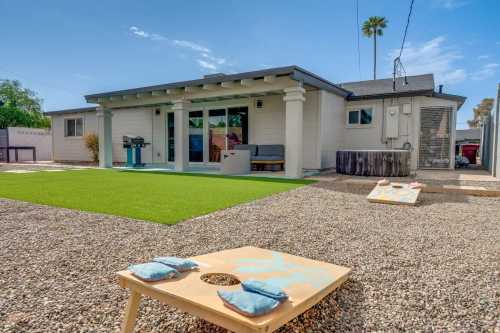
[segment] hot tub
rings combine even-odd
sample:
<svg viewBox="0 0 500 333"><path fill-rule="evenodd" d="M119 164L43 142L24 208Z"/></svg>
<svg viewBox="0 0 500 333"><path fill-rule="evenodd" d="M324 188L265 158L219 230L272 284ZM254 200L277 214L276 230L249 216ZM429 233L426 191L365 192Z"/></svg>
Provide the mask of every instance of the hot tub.
<svg viewBox="0 0 500 333"><path fill-rule="evenodd" d="M397 177L409 176L410 172L410 151L398 149L392 150L365 150L352 149L348 150L338 150L336 156L336 169L337 173L342 174L362 176Z"/></svg>

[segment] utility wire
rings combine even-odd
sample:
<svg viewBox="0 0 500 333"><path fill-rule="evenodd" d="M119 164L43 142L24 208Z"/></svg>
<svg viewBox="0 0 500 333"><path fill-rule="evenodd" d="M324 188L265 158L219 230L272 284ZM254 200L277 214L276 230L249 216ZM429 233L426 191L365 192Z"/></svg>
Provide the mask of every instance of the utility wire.
<svg viewBox="0 0 500 333"><path fill-rule="evenodd" d="M356 23L357 39L357 43L358 63L358 72L359 78L361 81L361 64L360 45L360 34L359 15L359 0L356 0Z"/></svg>
<svg viewBox="0 0 500 333"><path fill-rule="evenodd" d="M407 21L404 32L402 43L399 55L399 59L401 57L404 47L407 35L408 29L410 22L412 14L414 2L414 0L411 0L409 12L407 19Z"/></svg>
<svg viewBox="0 0 500 333"><path fill-rule="evenodd" d="M409 11L406 24L404 31L402 42L400 50L399 55L398 57L394 59L393 82L393 91L396 91L396 75L401 76L403 71L404 72L405 82L406 85L407 83L407 74L403 64L401 60L401 58L404 48L407 35L412 15L414 3L414 0L411 0L410 5Z"/></svg>

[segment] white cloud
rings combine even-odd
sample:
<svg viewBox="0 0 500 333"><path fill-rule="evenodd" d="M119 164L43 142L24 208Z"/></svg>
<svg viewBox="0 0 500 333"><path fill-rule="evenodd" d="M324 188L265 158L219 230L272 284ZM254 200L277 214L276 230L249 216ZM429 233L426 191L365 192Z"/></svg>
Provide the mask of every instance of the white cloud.
<svg viewBox="0 0 500 333"><path fill-rule="evenodd" d="M146 32L142 30L135 26L131 26L129 29L130 32L135 35L144 38L148 38L150 37L149 33Z"/></svg>
<svg viewBox="0 0 500 333"><path fill-rule="evenodd" d="M210 55L206 53L202 53L201 55L202 57L207 59L219 65L225 64L226 63L226 59L225 58L221 58L213 56Z"/></svg>
<svg viewBox="0 0 500 333"><path fill-rule="evenodd" d="M457 69L450 72L444 73L440 76L435 79L440 83L456 83L464 81L467 77L467 72L463 69Z"/></svg>
<svg viewBox="0 0 500 333"><path fill-rule="evenodd" d="M474 80L478 81L487 79L495 75L500 65L496 63L491 63L484 65L477 71L472 73L471 75L471 79Z"/></svg>
<svg viewBox="0 0 500 333"><path fill-rule="evenodd" d="M167 39L167 38L161 35L154 33L150 35L151 40L158 41L168 40Z"/></svg>
<svg viewBox="0 0 500 333"><path fill-rule="evenodd" d="M488 55L481 55L476 58L479 60L484 60L490 58L490 56Z"/></svg>
<svg viewBox="0 0 500 333"><path fill-rule="evenodd" d="M153 41L166 42L173 47L190 51L195 53L196 61L197 63L202 69L212 71L217 71L218 67L224 65L228 65L225 58L213 55L212 50L200 44L186 40L170 39L160 34L147 32L136 26L130 26L129 31L135 36ZM186 55L182 53L181 57L186 57Z"/></svg>
<svg viewBox="0 0 500 333"><path fill-rule="evenodd" d="M217 66L214 64L210 62L204 60L198 59L197 58L197 62L202 68L215 72L217 70Z"/></svg>
<svg viewBox="0 0 500 333"><path fill-rule="evenodd" d="M462 54L454 48L445 45L446 39L444 36L440 36L418 45L414 45L409 42L404 50L401 59L408 75L415 75L429 73L433 73L437 83L450 84L461 82L466 79L467 75L465 69L459 68L455 65L456 61L463 58ZM394 49L389 54L392 68L392 62L399 54L399 49Z"/></svg>
<svg viewBox="0 0 500 333"><path fill-rule="evenodd" d="M439 7L447 9L453 9L461 7L467 4L467 1L461 0L433 0L434 5L437 7Z"/></svg>
<svg viewBox="0 0 500 333"><path fill-rule="evenodd" d="M182 40L173 40L172 43L176 46L181 47L188 48L194 51L208 53L212 52L211 51L211 50L203 46L190 41Z"/></svg>

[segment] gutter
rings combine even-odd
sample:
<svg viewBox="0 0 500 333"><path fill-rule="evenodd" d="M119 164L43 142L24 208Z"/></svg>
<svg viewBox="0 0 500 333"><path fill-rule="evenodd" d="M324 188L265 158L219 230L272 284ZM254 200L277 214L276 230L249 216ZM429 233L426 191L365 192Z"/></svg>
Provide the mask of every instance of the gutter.
<svg viewBox="0 0 500 333"><path fill-rule="evenodd" d="M97 108L98 107L84 107L82 108L67 109L59 110L47 111L42 114L49 116L50 116L62 114L76 113L91 112L95 112Z"/></svg>
<svg viewBox="0 0 500 333"><path fill-rule="evenodd" d="M423 96L439 98L447 100L457 101L458 105L457 112L465 102L467 98L463 96L457 95L447 94L435 92L434 90L417 90L419 91L396 92L368 95L351 95L347 97L347 101L354 101L376 99L395 98L402 97L406 97Z"/></svg>

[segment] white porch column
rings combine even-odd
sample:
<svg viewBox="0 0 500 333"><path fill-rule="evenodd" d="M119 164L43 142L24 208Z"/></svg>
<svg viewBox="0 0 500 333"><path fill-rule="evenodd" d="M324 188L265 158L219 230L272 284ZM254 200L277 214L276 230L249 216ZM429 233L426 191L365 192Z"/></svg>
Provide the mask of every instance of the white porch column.
<svg viewBox="0 0 500 333"><path fill-rule="evenodd" d="M189 147L189 129L188 127L189 121L188 117L191 103L187 100L178 100L174 102L173 108L174 112L175 154L175 171L185 171L188 165Z"/></svg>
<svg viewBox="0 0 500 333"><path fill-rule="evenodd" d="M104 168L111 168L113 160L112 155L112 114L111 110L98 107L97 111L98 125L99 151L99 167Z"/></svg>
<svg viewBox="0 0 500 333"><path fill-rule="evenodd" d="M296 178L303 178L303 104L305 100L304 92L306 90L301 87L292 87L284 89L285 95L284 99L285 103L285 115L286 119L285 126L285 173L287 177Z"/></svg>

